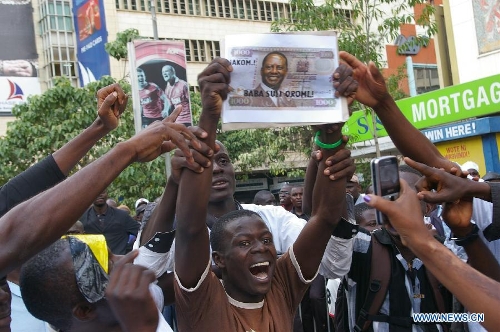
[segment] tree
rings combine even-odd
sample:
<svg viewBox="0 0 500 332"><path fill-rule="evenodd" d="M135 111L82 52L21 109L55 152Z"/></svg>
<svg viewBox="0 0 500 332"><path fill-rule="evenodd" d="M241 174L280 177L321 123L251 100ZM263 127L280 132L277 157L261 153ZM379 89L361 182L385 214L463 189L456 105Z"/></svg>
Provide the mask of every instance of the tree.
<svg viewBox="0 0 500 332"><path fill-rule="evenodd" d="M435 11L434 6L426 0L412 0L408 1L390 0L326 0L322 5L316 6L313 0L291 0L290 5L292 9L290 17L277 20L272 23L272 31L291 31L334 30L339 31L338 39L339 49L351 53L364 62L373 61L379 68L383 67L381 61L381 56L385 42L393 40L399 35L401 25L413 23L425 27L426 33L401 45L400 49L405 49L415 45L426 46L429 40L437 31L437 25L432 18ZM402 97L402 91L396 82L403 75L400 70L395 78L389 79L390 83L389 88L395 88L395 90L388 90L396 97ZM375 123L375 116L374 111L356 103L352 110L362 110L371 114ZM380 155L379 144L374 122L372 130L378 157ZM413 13L413 8L418 6L421 14L416 17Z"/></svg>
<svg viewBox="0 0 500 332"><path fill-rule="evenodd" d="M111 42L107 42L105 45L105 49L107 53L118 61L124 60L123 69L124 67L123 76L124 78L126 75L126 62L128 58L128 53L127 44L135 39L139 38L139 31L134 28L124 30L123 32L118 32L115 41Z"/></svg>
<svg viewBox="0 0 500 332"><path fill-rule="evenodd" d="M224 143L237 170L241 173L241 177L245 178L257 169L263 169L268 170L271 175L278 176L302 177L305 173L305 169L296 166L307 162L307 157L312 151L311 147L313 134L310 127L292 127L268 129L248 129L222 132L221 127L219 122L217 139ZM191 93L191 100L193 115L193 122L197 124L201 111L201 101L199 93ZM295 159L295 163L289 161Z"/></svg>

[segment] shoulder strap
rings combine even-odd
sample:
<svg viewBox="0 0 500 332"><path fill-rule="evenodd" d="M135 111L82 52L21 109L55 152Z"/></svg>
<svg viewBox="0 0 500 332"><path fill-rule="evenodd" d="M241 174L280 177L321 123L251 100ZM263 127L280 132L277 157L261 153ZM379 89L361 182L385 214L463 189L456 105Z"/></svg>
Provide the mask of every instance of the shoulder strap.
<svg viewBox="0 0 500 332"><path fill-rule="evenodd" d="M365 301L360 311L354 331L358 332L367 330L373 321L368 320L368 315L373 316L377 314L385 299L390 280L391 270L391 264L389 250L377 240L375 235L372 232L371 239L372 248L371 263L370 281Z"/></svg>
<svg viewBox="0 0 500 332"><path fill-rule="evenodd" d="M444 299L442 294L439 288L439 283L436 277L426 268L426 270L425 268L427 278L432 288L436 305L438 312L443 313L448 312L445 308ZM441 324L442 328L443 326L444 331L448 331L448 326L445 324Z"/></svg>

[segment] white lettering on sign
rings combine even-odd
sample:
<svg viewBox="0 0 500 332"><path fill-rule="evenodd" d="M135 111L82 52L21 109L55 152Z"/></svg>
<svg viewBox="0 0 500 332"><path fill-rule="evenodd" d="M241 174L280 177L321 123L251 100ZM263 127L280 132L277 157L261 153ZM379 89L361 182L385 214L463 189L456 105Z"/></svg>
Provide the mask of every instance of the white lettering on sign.
<svg viewBox="0 0 500 332"><path fill-rule="evenodd" d="M449 115L453 113L458 113L462 110L468 111L478 108L500 103L500 82L493 82L489 87L482 86L478 86L476 90L467 89L461 92L456 92L446 96L442 96L435 98L431 98L425 101L418 102L411 105L413 122L415 123L429 119L434 119L440 116Z"/></svg>
<svg viewBox="0 0 500 332"><path fill-rule="evenodd" d="M470 123L460 124L453 126L425 131L424 133L427 138L432 141L436 141L441 140L457 138L461 137L474 135L476 131L476 125L475 121Z"/></svg>

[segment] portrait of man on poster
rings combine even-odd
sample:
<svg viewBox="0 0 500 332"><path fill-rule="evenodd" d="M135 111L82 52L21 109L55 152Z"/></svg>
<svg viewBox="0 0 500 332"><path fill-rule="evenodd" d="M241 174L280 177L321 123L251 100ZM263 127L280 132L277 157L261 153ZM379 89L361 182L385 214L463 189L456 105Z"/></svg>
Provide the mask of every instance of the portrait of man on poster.
<svg viewBox="0 0 500 332"><path fill-rule="evenodd" d="M263 59L260 71L261 77L261 83L252 90L251 106L256 107L296 107L295 102L290 97L286 95L286 88L284 88L282 84L286 77L288 72L288 61L286 56L282 52L274 51L267 54Z"/></svg>

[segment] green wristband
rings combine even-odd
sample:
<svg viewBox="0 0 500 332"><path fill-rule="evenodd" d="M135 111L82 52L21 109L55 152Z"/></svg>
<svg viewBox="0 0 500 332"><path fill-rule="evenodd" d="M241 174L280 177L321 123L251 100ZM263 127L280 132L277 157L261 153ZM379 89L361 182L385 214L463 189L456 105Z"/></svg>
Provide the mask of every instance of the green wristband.
<svg viewBox="0 0 500 332"><path fill-rule="evenodd" d="M334 149L338 147L343 143L342 138L338 141L334 143L330 144L327 144L320 141L319 138L321 131L317 131L314 140L315 144L321 148L326 149Z"/></svg>

